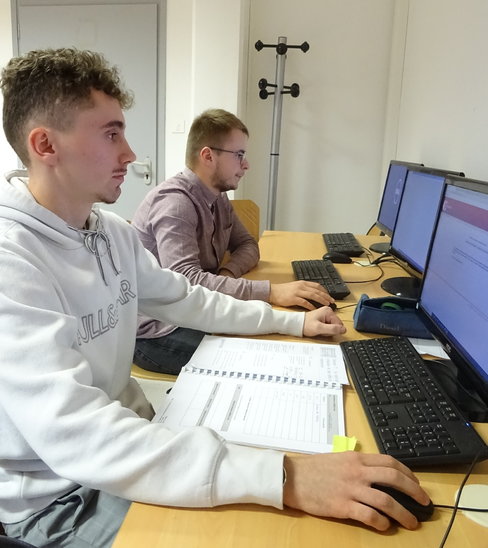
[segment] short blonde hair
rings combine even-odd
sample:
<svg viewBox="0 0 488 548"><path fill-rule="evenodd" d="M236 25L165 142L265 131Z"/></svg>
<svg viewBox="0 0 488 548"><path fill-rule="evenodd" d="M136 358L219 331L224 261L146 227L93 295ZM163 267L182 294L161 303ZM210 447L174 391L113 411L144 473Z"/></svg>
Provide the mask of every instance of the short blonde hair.
<svg viewBox="0 0 488 548"><path fill-rule="evenodd" d="M193 122L189 132L186 150L186 164L191 170L195 167L197 159L202 148L206 146L211 147L221 147L229 134L234 128L242 131L245 135L249 136L248 130L244 123L232 113L222 109L208 109L199 115Z"/></svg>

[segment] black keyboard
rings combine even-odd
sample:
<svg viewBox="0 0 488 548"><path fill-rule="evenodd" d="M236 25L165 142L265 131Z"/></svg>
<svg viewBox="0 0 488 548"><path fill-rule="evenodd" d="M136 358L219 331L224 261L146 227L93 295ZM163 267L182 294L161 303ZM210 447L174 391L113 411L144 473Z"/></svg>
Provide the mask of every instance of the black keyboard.
<svg viewBox="0 0 488 548"><path fill-rule="evenodd" d="M357 257L363 255L363 248L356 238L352 233L324 233L322 236L329 252L333 251L343 253L352 257Z"/></svg>
<svg viewBox="0 0 488 548"><path fill-rule="evenodd" d="M333 263L330 260L316 259L310 260L302 260L292 261L292 266L296 280L304 280L317 282L321 284L334 299L342 299L349 295L350 291L340 276Z"/></svg>
<svg viewBox="0 0 488 548"><path fill-rule="evenodd" d="M488 447L450 399L408 339L404 337L392 337L342 342L341 346L346 363L380 451L390 455L410 466L437 465L455 463L470 463L481 449L483 453L482 458L488 458Z"/></svg>

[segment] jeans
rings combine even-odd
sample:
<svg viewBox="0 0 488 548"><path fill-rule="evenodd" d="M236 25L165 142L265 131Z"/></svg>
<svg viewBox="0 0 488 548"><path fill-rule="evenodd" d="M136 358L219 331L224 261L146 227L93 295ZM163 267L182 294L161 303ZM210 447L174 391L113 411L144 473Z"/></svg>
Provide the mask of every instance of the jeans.
<svg viewBox="0 0 488 548"><path fill-rule="evenodd" d="M133 358L133 362L140 367L144 369L156 372L177 375L188 362L206 333L200 331L187 328L178 328L167 335L158 338L150 339L136 339L136 344Z"/></svg>
<svg viewBox="0 0 488 548"><path fill-rule="evenodd" d="M110 548L130 506L130 501L102 492L81 486L56 500L49 506L20 522L3 525L8 536L22 540L40 548Z"/></svg>

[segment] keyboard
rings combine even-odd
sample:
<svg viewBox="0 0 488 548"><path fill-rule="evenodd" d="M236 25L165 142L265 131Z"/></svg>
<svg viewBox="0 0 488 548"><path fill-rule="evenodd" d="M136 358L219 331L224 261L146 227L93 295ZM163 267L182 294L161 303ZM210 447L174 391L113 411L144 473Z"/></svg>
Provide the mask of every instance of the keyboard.
<svg viewBox="0 0 488 548"><path fill-rule="evenodd" d="M470 463L481 448L484 458L488 458L488 447L450 399L408 339L404 337L393 337L341 342L345 362L350 373L380 452L391 455L409 466L425 466L457 463Z"/></svg>
<svg viewBox="0 0 488 548"><path fill-rule="evenodd" d="M343 253L352 257L357 257L362 255L364 250L356 238L352 233L324 233L322 236L329 252L333 251Z"/></svg>
<svg viewBox="0 0 488 548"><path fill-rule="evenodd" d="M350 291L345 283L342 279L334 265L331 261L322 259L302 260L292 261L292 266L296 280L301 280L312 281L320 283L334 299L342 299L349 295Z"/></svg>

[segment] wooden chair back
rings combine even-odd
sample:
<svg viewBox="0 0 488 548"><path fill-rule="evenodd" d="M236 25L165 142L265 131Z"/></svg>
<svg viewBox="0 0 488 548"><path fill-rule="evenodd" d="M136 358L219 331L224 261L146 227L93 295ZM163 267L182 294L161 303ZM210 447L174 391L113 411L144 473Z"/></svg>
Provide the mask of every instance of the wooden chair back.
<svg viewBox="0 0 488 548"><path fill-rule="evenodd" d="M258 241L260 236L259 226L260 224L260 213L259 208L254 201L247 199L238 199L236 200L231 200L231 203L237 216L252 236Z"/></svg>

